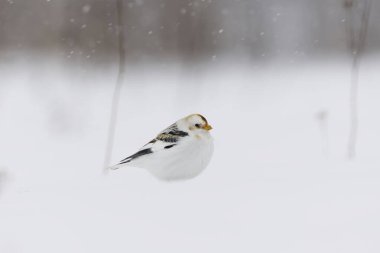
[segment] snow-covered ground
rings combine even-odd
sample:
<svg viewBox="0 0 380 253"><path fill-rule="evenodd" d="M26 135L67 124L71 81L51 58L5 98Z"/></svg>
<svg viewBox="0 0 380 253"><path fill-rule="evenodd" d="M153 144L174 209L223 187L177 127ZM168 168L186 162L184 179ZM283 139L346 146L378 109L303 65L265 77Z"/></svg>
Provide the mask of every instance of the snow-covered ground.
<svg viewBox="0 0 380 253"><path fill-rule="evenodd" d="M126 81L123 88L113 161L118 161L133 152L161 130L179 118L194 112L205 114L214 128L215 153L208 169L194 180L176 183L160 183L145 171L133 168L116 171L105 176L101 174L104 153L110 103L116 67L106 65L95 68L49 60L49 58L32 58L0 63L0 253L135 252L287 252L292 253L319 252L380 252L380 168L379 147L380 111L379 62L375 58L364 61L360 73L360 126L357 160L351 161L346 160L346 150L349 118L348 109L349 62L345 60L325 60L315 63L281 63L250 66L244 63L199 65L191 67L173 64L154 64L128 68Z"/></svg>

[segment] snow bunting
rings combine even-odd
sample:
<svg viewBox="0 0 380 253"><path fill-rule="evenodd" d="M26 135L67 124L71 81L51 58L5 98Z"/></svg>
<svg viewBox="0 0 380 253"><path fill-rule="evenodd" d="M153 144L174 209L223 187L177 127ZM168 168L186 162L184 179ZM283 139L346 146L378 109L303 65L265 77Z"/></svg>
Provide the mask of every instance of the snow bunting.
<svg viewBox="0 0 380 253"><path fill-rule="evenodd" d="M179 120L158 134L157 137L145 145L136 153L120 161L117 165L110 167L110 169L117 169L124 166L132 166L146 169L152 174L159 179L168 181L173 180L180 180L193 178L198 175L206 168L210 161L213 151L213 140L209 132L212 128L208 123L205 117L199 114L193 114Z"/></svg>

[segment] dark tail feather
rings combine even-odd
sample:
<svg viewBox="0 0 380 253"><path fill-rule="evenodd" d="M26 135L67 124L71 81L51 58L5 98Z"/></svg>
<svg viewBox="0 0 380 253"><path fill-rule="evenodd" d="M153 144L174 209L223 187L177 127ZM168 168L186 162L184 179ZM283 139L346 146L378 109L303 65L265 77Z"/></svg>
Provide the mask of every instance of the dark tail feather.
<svg viewBox="0 0 380 253"><path fill-rule="evenodd" d="M145 149L141 150L134 154L120 161L120 163L113 166L109 167L109 169L114 170L118 169L124 165L124 164L128 163L134 159L148 154L153 153L151 149L152 148L147 148L149 149Z"/></svg>
<svg viewBox="0 0 380 253"><path fill-rule="evenodd" d="M123 160L119 163L108 168L111 170L115 170L121 168L124 164L128 163L133 159L130 157L128 158L127 158Z"/></svg>

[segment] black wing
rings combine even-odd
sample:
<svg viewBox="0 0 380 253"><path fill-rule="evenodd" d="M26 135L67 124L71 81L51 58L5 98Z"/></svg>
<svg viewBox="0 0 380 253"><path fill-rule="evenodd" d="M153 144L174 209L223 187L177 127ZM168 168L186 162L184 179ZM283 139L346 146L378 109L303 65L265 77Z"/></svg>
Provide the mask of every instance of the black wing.
<svg viewBox="0 0 380 253"><path fill-rule="evenodd" d="M142 156L145 155L152 153L153 153L152 149L150 148L146 149L143 149L130 156L126 158L119 162L121 163L118 164L124 164L130 162L132 160Z"/></svg>
<svg viewBox="0 0 380 253"><path fill-rule="evenodd" d="M145 145L144 144L143 148L134 154L120 161L118 165L121 165L129 162L137 158L153 153L152 146L153 146L155 142L160 141L172 144L164 146L164 149L169 149L176 145L176 144L181 137L184 137L189 135L188 133L183 131L179 130L177 125L178 124L174 123L163 131L154 139Z"/></svg>
<svg viewBox="0 0 380 253"><path fill-rule="evenodd" d="M182 137L184 137L190 135L186 132L179 130L177 124L173 124L159 134L156 138L156 140L159 140L165 142L174 143L178 142L179 138Z"/></svg>

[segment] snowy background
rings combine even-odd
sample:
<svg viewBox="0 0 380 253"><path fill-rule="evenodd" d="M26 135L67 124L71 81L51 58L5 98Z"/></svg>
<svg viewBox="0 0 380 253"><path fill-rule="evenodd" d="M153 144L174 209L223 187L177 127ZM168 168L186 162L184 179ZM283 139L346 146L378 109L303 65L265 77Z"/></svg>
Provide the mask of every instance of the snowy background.
<svg viewBox="0 0 380 253"><path fill-rule="evenodd" d="M214 128L215 152L209 167L199 177L185 182L167 183L158 181L144 170L132 168L102 174L111 99L118 69L116 36L114 27L115 1L0 1L0 31L7 36L0 39L0 253L91 252L300 252L380 252L380 160L379 156L380 102L380 33L375 21L379 19L379 4L374 0L368 32L368 39L360 67L359 84L359 131L356 159L347 159L347 146L349 130L349 90L352 60L344 34L347 17L341 1L229 1L125 1L126 27L137 32L126 33L127 62L126 75L122 89L112 162L116 162L135 151L163 129L178 119L191 113L203 113ZM179 23L190 29L183 31L169 30L165 36L159 32L168 27L156 22L159 15L164 17L163 24ZM251 40L252 45L241 39L241 33ZM357 11L360 15L362 2L358 1Z"/></svg>

